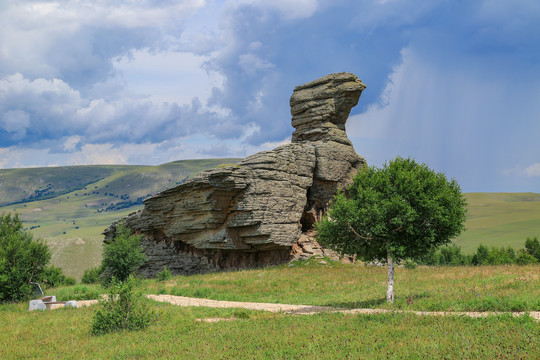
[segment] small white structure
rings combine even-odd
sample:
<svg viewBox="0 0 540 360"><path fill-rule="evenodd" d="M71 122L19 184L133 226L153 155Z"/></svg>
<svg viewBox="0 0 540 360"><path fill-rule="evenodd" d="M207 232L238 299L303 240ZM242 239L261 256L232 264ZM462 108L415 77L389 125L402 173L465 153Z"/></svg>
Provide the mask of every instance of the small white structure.
<svg viewBox="0 0 540 360"><path fill-rule="evenodd" d="M56 296L46 296L35 300L31 300L29 306L29 311L38 310L50 310L62 307L71 307L78 308L77 301L73 300L69 301L59 301L61 302L56 301Z"/></svg>

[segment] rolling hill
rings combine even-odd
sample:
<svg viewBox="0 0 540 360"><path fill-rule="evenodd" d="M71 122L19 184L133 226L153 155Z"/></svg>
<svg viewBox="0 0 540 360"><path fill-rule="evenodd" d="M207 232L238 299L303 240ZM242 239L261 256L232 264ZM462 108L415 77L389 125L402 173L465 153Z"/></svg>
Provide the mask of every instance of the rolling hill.
<svg viewBox="0 0 540 360"><path fill-rule="evenodd" d="M156 166L75 166L40 168L8 169L0 170L0 213L18 213L23 221L26 229L31 230L35 238L43 238L52 251L52 263L63 268L67 274L79 278L85 269L98 265L101 261L102 231L115 220L140 209L145 198L163 190L177 185L204 170L227 164L234 164L241 159L207 159L178 161Z"/></svg>
<svg viewBox="0 0 540 360"><path fill-rule="evenodd" d="M483 244L487 246L510 246L516 249L523 248L526 237L540 236L540 194L536 193L466 193L468 204L468 218L466 224L467 230L456 239L456 244L460 246L465 253L474 253L479 245Z"/></svg>
<svg viewBox="0 0 540 360"><path fill-rule="evenodd" d="M63 268L67 274L79 278L85 269L98 265L101 261L103 230L115 220L140 209L145 198L162 190L178 185L201 171L227 164L236 164L241 159L209 159L177 161L156 166L117 165L107 166L75 166L40 168L10 169L0 170L0 213L18 213L24 222L26 229L31 230L35 238L43 238L52 250L52 263ZM522 248L526 237L540 236L540 194L532 193L467 193L468 211L467 230L455 240L465 253L473 253L480 243L489 246L511 246L515 249Z"/></svg>

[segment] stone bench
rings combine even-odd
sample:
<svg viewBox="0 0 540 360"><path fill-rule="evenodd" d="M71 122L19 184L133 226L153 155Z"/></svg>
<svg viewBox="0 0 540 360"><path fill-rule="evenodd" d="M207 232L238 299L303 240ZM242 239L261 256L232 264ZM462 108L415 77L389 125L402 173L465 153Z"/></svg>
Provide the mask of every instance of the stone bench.
<svg viewBox="0 0 540 360"><path fill-rule="evenodd" d="M78 308L77 301L73 300L69 301L56 301L56 296L46 296L30 301L29 307L29 311L38 310L51 310L63 307L71 307Z"/></svg>

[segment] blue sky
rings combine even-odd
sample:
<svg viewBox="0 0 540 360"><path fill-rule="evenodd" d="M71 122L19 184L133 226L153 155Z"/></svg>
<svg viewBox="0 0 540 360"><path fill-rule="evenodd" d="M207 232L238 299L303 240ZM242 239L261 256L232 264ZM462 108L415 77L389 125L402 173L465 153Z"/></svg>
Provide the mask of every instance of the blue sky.
<svg viewBox="0 0 540 360"><path fill-rule="evenodd" d="M112 1L1 1L0 8L0 164L1 168L87 164L156 164L182 159L222 157L242 157L289 142L292 131L288 101L294 86L337 71L354 72L367 86L346 127L357 152L365 157L369 164L379 166L398 155L410 156L458 181L464 191L540 192L540 3L536 0L362 0Z"/></svg>

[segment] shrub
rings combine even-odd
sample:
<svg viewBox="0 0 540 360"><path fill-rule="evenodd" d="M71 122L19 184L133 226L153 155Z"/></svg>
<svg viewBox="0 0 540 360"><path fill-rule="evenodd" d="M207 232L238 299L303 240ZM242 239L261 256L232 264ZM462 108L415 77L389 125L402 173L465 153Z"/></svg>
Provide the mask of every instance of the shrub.
<svg viewBox="0 0 540 360"><path fill-rule="evenodd" d="M99 265L99 267L90 268L85 270L83 275L80 281L84 284L94 284L99 282L99 278L103 271L103 267Z"/></svg>
<svg viewBox="0 0 540 360"><path fill-rule="evenodd" d="M145 261L146 257L141 248L140 243L141 237L137 236L131 235L129 229L121 225L119 225L116 231L116 235L112 241L104 249L103 260L102 264L103 268L103 272L102 276L106 284L113 277L121 281L125 281L133 271Z"/></svg>
<svg viewBox="0 0 540 360"><path fill-rule="evenodd" d="M13 301L20 301L28 299L33 294L33 287L30 282L40 281L45 267L49 261L51 255L47 245L40 241L33 240L31 233L23 231L22 223L16 214L13 218L10 214L5 215L0 215L0 302Z"/></svg>
<svg viewBox="0 0 540 360"><path fill-rule="evenodd" d="M55 287L64 285L67 286L76 284L76 280L72 277L66 276L63 273L61 268L53 265L51 265L43 269L42 282L48 287Z"/></svg>
<svg viewBox="0 0 540 360"><path fill-rule="evenodd" d="M473 255L472 262L475 265L485 265L489 264L489 249L485 246L481 244L478 248L476 253Z"/></svg>
<svg viewBox="0 0 540 360"><path fill-rule="evenodd" d="M525 244L525 248L528 253L533 256L538 260L536 261L540 261L540 243L537 237L533 237L535 238L527 238Z"/></svg>
<svg viewBox="0 0 540 360"><path fill-rule="evenodd" d="M417 267L417 263L414 261L410 259L406 259L403 264L403 266L407 269L416 269Z"/></svg>
<svg viewBox="0 0 540 360"><path fill-rule="evenodd" d="M454 266L459 265L464 265L470 263L470 259L465 255L461 253L461 248L456 245L457 244L452 244L452 245L441 247L439 251L440 255L439 260L440 265L450 265Z"/></svg>
<svg viewBox="0 0 540 360"><path fill-rule="evenodd" d="M162 271L158 273L157 273L156 277L158 281L166 281L171 279L172 278L172 274L170 270L165 266L164 266Z"/></svg>
<svg viewBox="0 0 540 360"><path fill-rule="evenodd" d="M113 278L112 280L111 291L106 300L101 301L101 308L97 309L93 317L92 334L97 335L124 330L140 330L144 329L157 319L157 314L153 311L143 302L142 295L134 290L135 279L130 275L124 282L120 282Z"/></svg>
<svg viewBox="0 0 540 360"><path fill-rule="evenodd" d="M447 265L451 266L462 265L466 265L471 264L472 260L472 255L465 255L461 253L461 248L455 244L453 244L446 246L442 246L436 249L433 249L426 254L426 255L419 259L419 263L429 265Z"/></svg>
<svg viewBox="0 0 540 360"><path fill-rule="evenodd" d="M514 263L515 257L515 251L510 247L505 248L503 247L499 248L495 247L492 247L489 252L488 263L492 265L509 264Z"/></svg>
<svg viewBox="0 0 540 360"><path fill-rule="evenodd" d="M538 262L538 260L528 252L524 249L520 249L518 252L517 257L516 255L515 263L519 265L525 265L534 264Z"/></svg>
<svg viewBox="0 0 540 360"><path fill-rule="evenodd" d="M74 286L62 287L56 288L54 292L58 301L81 300L88 300L99 299L104 292L101 286L95 285L88 285L78 284Z"/></svg>
<svg viewBox="0 0 540 360"><path fill-rule="evenodd" d="M472 262L475 265L492 265L511 264L515 263L516 254L513 248L509 247L505 248L503 247L499 248L494 246L489 249L485 245L480 245L477 250L477 252L473 255Z"/></svg>

